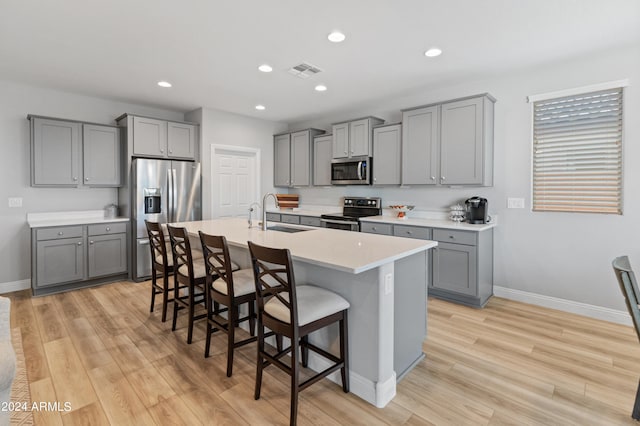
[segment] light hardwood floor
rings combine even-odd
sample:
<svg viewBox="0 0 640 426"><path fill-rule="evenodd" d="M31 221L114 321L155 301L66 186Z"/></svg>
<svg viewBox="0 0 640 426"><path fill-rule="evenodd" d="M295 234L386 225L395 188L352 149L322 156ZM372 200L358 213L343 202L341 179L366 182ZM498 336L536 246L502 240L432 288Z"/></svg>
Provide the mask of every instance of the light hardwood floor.
<svg viewBox="0 0 640 426"><path fill-rule="evenodd" d="M301 392L298 423L316 425L479 425L492 424L583 425L636 424L630 416L640 371L640 346L632 328L493 297L485 309L477 310L433 299L428 300L428 338L423 346L427 357L398 384L397 395L385 409L378 409L350 394L344 394L339 386L324 380ZM171 332L170 321L161 324L159 310L149 315L150 284L125 282L32 299L27 291L12 294L12 326L21 328L32 401L71 402L71 412L33 412L37 425L211 424L288 425L289 401L288 377L275 368L266 369L260 401L253 400L255 361L253 344L237 349L233 377L227 379L224 335L213 338L211 358L203 359L204 324L194 330L194 343L187 346L184 313L177 332Z"/></svg>

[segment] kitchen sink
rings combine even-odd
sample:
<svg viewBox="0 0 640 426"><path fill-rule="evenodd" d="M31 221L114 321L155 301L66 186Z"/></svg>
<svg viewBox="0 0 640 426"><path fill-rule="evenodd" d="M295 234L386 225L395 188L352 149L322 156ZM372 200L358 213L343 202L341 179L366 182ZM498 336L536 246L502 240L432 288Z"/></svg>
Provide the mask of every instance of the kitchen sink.
<svg viewBox="0 0 640 426"><path fill-rule="evenodd" d="M266 229L268 230L279 231L281 232L294 233L300 232L309 231L310 229L295 228L282 226L274 225L276 226L270 226Z"/></svg>

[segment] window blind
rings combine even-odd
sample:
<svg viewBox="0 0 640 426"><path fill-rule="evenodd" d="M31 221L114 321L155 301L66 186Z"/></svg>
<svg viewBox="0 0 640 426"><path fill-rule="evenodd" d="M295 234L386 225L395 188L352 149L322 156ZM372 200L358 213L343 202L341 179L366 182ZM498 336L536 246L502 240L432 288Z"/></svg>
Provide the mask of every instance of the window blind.
<svg viewBox="0 0 640 426"><path fill-rule="evenodd" d="M534 102L533 133L533 211L545 211L584 212L622 214L622 106L623 88L613 89L562 97Z"/></svg>

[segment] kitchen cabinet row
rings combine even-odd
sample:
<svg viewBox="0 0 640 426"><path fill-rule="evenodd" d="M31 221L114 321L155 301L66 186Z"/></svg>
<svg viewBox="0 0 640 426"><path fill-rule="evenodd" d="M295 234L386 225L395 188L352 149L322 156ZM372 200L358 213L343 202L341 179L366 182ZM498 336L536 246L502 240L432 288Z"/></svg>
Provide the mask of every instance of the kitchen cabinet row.
<svg viewBox="0 0 640 426"><path fill-rule="evenodd" d="M332 125L333 134L326 134L320 129L308 129L274 136L274 187L312 186L331 186L331 163L333 159L367 156L372 158L372 178L370 183L374 185L462 185L493 186L493 145L494 99L489 93L465 98L403 110L401 123L384 124L382 119L370 117Z"/></svg>
<svg viewBox="0 0 640 426"><path fill-rule="evenodd" d="M128 235L127 222L109 222L97 224L41 227L32 229L32 289L34 295L47 294L127 278L128 274Z"/></svg>
<svg viewBox="0 0 640 426"><path fill-rule="evenodd" d="M475 307L483 307L493 294L493 228L479 232L374 222L362 221L361 226L361 232L437 241L439 245L429 252L429 268L431 272L429 279L428 291L429 295Z"/></svg>
<svg viewBox="0 0 640 426"><path fill-rule="evenodd" d="M122 181L121 166L121 142L118 127L29 115L31 140L31 185L35 187L119 187Z"/></svg>
<svg viewBox="0 0 640 426"><path fill-rule="evenodd" d="M191 123L174 122L125 114L117 119L120 126L114 126L63 119L29 115L31 141L31 186L38 187L119 187L123 185L123 171L128 163L124 160L134 157L157 158L170 158L188 160L198 160L198 146L197 141L198 125ZM121 137L123 129L125 138Z"/></svg>

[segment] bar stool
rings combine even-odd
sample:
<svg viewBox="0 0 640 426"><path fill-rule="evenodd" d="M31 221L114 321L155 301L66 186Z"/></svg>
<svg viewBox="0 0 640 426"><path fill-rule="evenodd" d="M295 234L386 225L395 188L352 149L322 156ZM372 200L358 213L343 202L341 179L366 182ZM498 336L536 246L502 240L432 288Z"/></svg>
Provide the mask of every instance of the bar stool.
<svg viewBox="0 0 640 426"><path fill-rule="evenodd" d="M254 396L257 401L260 396L263 369L271 363L291 376L291 401L290 424L295 426L297 419L298 393L322 378L340 369L343 390L346 394L349 390L348 351L348 332L347 313L349 302L337 294L315 286L307 285L296 286L291 256L288 249L276 249L261 246L248 241L252 262L255 282L258 311L257 319L258 329L258 350L255 392ZM308 335L335 322L339 323L340 353L338 357L308 342ZM333 365L303 382L299 381L300 366L298 362L298 351L300 347L302 366L307 367L309 349L333 362ZM278 335L290 338L290 346L284 349L278 348L278 353L268 353L265 348L265 326ZM281 360L286 354L290 354L291 360L289 365Z"/></svg>
<svg viewBox="0 0 640 426"><path fill-rule="evenodd" d="M173 257L174 285L174 305L173 314L172 331L175 331L177 321L178 311L184 309L188 309L188 330L187 343L192 344L193 327L194 321L201 319L206 318L206 312L195 316L195 305L205 303L206 270L202 258L194 263L194 259L188 235L185 228L167 225L170 237ZM187 290L187 294L180 296L180 290ZM196 295L196 290L200 291Z"/></svg>
<svg viewBox="0 0 640 426"><path fill-rule="evenodd" d="M145 220L145 223L148 235L151 254L152 277L150 313L154 311L155 299L156 295L162 294L162 322L166 322L166 317L168 302L174 301L169 296L169 292L174 289L169 287L169 275L173 273L173 258L172 254L167 254L171 252L170 244L166 243L161 224ZM162 278L162 284L158 284L158 278Z"/></svg>
<svg viewBox="0 0 640 426"><path fill-rule="evenodd" d="M211 336L214 331L221 330L227 334L227 376L231 378L233 366L234 349L256 341L255 332L255 305L256 295L252 268L233 270L234 265L231 261L227 241L224 236L209 235L199 232L206 271L207 336L205 346L205 357L209 357ZM248 321L251 337L235 342L235 328L243 321ZM239 307L246 303L248 307L248 315L239 319ZM227 319L220 316L222 312L227 312ZM220 309L218 305L223 305L227 308Z"/></svg>

